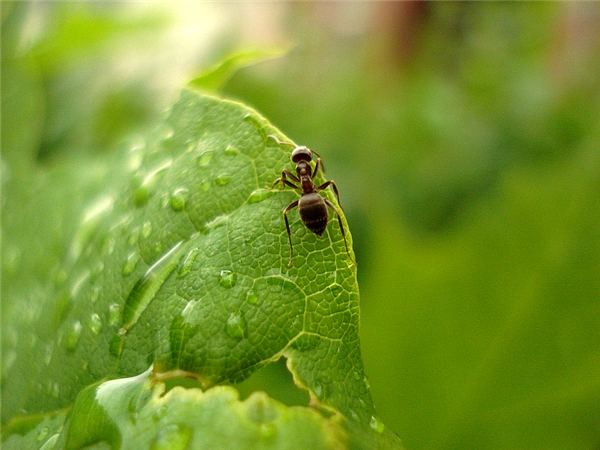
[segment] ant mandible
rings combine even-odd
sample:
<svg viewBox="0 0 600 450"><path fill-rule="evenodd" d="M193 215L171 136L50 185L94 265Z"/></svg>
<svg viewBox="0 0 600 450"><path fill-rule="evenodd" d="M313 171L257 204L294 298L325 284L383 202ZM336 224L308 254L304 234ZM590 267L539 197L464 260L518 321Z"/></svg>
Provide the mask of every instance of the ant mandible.
<svg viewBox="0 0 600 450"><path fill-rule="evenodd" d="M327 227L328 219L328 207L331 207L337 216L338 221L348 255L349 255L344 226L336 206L327 199L321 196L319 192L331 186L341 207L338 189L334 181L330 179L319 186L314 185L313 179L322 165L320 156L314 152L317 156L316 163L313 170L310 165L313 157L313 152L305 146L299 146L294 148L291 155L291 161L296 164L296 175L285 169L281 172L281 177L274 181L273 186L280 183L294 189L302 196L297 200L293 201L283 211L290 249L289 267L292 265L293 250L290 227L287 214L294 208L298 207L299 215L305 226L316 235L321 236ZM296 185L292 181L301 184Z"/></svg>

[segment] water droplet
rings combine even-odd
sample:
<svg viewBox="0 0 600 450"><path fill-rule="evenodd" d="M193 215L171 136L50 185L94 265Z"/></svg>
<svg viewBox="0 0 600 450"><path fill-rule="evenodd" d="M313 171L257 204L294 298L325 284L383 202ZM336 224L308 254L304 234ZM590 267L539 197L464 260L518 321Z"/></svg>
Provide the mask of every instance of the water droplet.
<svg viewBox="0 0 600 450"><path fill-rule="evenodd" d="M156 437L149 450L184 450L188 448L192 436L192 432L190 428L181 425L173 424L169 424L160 428Z"/></svg>
<svg viewBox="0 0 600 450"><path fill-rule="evenodd" d="M320 384L316 384L314 387L314 392L317 397L321 397L323 390L321 385Z"/></svg>
<svg viewBox="0 0 600 450"><path fill-rule="evenodd" d="M235 285L237 277L235 273L230 270L222 270L221 269L219 282L221 286L228 288L232 288Z"/></svg>
<svg viewBox="0 0 600 450"><path fill-rule="evenodd" d="M147 204L150 197L150 190L148 186L143 186L143 185L136 188L133 193L133 202L136 207L141 207Z"/></svg>
<svg viewBox="0 0 600 450"><path fill-rule="evenodd" d="M349 412L351 417L354 421L358 421L359 419L359 417L357 413L353 409L349 409Z"/></svg>
<svg viewBox="0 0 600 450"><path fill-rule="evenodd" d="M205 225L208 231L209 230L214 229L221 226L225 225L229 219L228 215L224 214L216 217Z"/></svg>
<svg viewBox="0 0 600 450"><path fill-rule="evenodd" d="M123 264L122 274L124 275L128 275L132 273L135 269L140 259L140 255L136 252L131 252L128 256L124 265Z"/></svg>
<svg viewBox="0 0 600 450"><path fill-rule="evenodd" d="M380 420L374 416L372 416L369 424L371 428L372 429L377 432L380 433L384 432L385 427L384 423Z"/></svg>
<svg viewBox="0 0 600 450"><path fill-rule="evenodd" d="M143 159L141 154L132 154L128 156L127 165L130 172L134 172L139 169L142 163Z"/></svg>
<svg viewBox="0 0 600 450"><path fill-rule="evenodd" d="M215 178L215 184L219 186L223 186L227 185L231 181L231 177L227 175L220 175Z"/></svg>
<svg viewBox="0 0 600 450"><path fill-rule="evenodd" d="M199 167L207 167L212 159L213 153L212 151L205 151L205 152L198 156L196 160Z"/></svg>
<svg viewBox="0 0 600 450"><path fill-rule="evenodd" d="M155 262L134 285L127 298L123 307L122 322L121 329L124 335L135 324L143 312L153 299L160 288L168 277L178 265L183 250L181 241L172 247Z"/></svg>
<svg viewBox="0 0 600 450"><path fill-rule="evenodd" d="M109 322L110 326L116 326L120 323L121 317L121 313L122 309L121 305L117 304L118 303L114 303L109 306Z"/></svg>
<svg viewBox="0 0 600 450"><path fill-rule="evenodd" d="M191 314L197 301L193 300L189 301L188 301L181 313L182 318L185 320L189 319L189 317Z"/></svg>
<svg viewBox="0 0 600 450"><path fill-rule="evenodd" d="M140 227L134 227L131 232L128 239L128 244L132 246L137 244L139 240L140 232L141 232Z"/></svg>
<svg viewBox="0 0 600 450"><path fill-rule="evenodd" d="M256 292L252 289L248 291L246 297L247 302L251 304L257 304L258 302L258 296Z"/></svg>
<svg viewBox="0 0 600 450"><path fill-rule="evenodd" d="M173 192L170 198L169 203L171 207L174 211L182 211L186 205L186 201L188 190L183 188L179 188Z"/></svg>
<svg viewBox="0 0 600 450"><path fill-rule="evenodd" d="M39 450L54 450L56 446L56 444L60 435L59 433L56 433L53 435L41 446Z"/></svg>
<svg viewBox="0 0 600 450"><path fill-rule="evenodd" d="M49 430L47 426L43 426L38 432L36 436L36 440L40 441L45 440L49 433Z"/></svg>
<svg viewBox="0 0 600 450"><path fill-rule="evenodd" d="M366 389L370 389L370 383L367 377L365 375L363 378L363 381L365 385L368 388Z"/></svg>
<svg viewBox="0 0 600 450"><path fill-rule="evenodd" d="M152 231L152 226L151 222L147 221L143 223L142 230L142 235L144 238L148 238L150 235Z"/></svg>
<svg viewBox="0 0 600 450"><path fill-rule="evenodd" d="M199 252L199 248L192 248L187 254L182 261L178 273L178 277L183 277L187 275L190 271L194 262L195 262L197 256Z"/></svg>
<svg viewBox="0 0 600 450"><path fill-rule="evenodd" d="M89 327L94 334L98 335L102 329L103 323L102 325L102 321L100 317L97 313L93 313L90 317L88 323Z"/></svg>
<svg viewBox="0 0 600 450"><path fill-rule="evenodd" d="M210 188L211 184L210 183L205 181L206 182L201 183L200 185L200 189L205 192L207 192Z"/></svg>
<svg viewBox="0 0 600 450"><path fill-rule="evenodd" d="M76 348L80 338L81 334L82 326L79 321L75 321L70 327L67 332L65 336L65 346L67 350L72 351Z"/></svg>
<svg viewBox="0 0 600 450"><path fill-rule="evenodd" d="M268 189L260 188L255 190L250 194L250 195L248 199L248 203L257 203L262 201L272 195L273 191L272 191Z"/></svg>
<svg viewBox="0 0 600 450"><path fill-rule="evenodd" d="M244 337L245 333L245 323L243 319L240 314L234 312L230 314L227 320L226 325L226 331L228 335L234 338L240 339Z"/></svg>
<svg viewBox="0 0 600 450"><path fill-rule="evenodd" d="M230 156L235 156L239 154L239 152L236 148L231 145L228 145L225 149L224 151L225 155Z"/></svg>

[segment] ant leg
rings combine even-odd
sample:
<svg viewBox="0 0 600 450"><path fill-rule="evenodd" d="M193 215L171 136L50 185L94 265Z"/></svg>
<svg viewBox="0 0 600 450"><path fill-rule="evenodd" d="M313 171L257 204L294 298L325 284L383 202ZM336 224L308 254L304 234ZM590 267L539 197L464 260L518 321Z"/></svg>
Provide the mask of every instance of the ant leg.
<svg viewBox="0 0 600 450"><path fill-rule="evenodd" d="M300 182L300 179L295 175L293 173L286 169L285 168L282 172L282 178L284 175L289 178L296 182Z"/></svg>
<svg viewBox="0 0 600 450"><path fill-rule="evenodd" d="M331 186L335 194L337 199L340 206L341 208L341 204L339 196L339 192L336 184L334 180L331 180L327 181L317 188L317 192L325 189L330 186Z"/></svg>
<svg viewBox="0 0 600 450"><path fill-rule="evenodd" d="M343 236L346 250L346 251L349 257L350 253L348 247L346 238L345 229L342 222L341 217L335 205L328 200L324 199L327 205L331 207L334 211L336 213L341 232L342 236ZM351 257L353 261L355 259Z"/></svg>
<svg viewBox="0 0 600 450"><path fill-rule="evenodd" d="M312 173L313 178L316 175L319 168L324 175L325 171L325 167L323 162L322 161L320 154L313 150L310 151L315 154L317 157L317 162L315 168L315 169Z"/></svg>
<svg viewBox="0 0 600 450"><path fill-rule="evenodd" d="M284 178L279 178L273 182L272 187L273 187L278 183L280 182L292 188L299 190L300 188L300 187L292 183L286 179Z"/></svg>
<svg viewBox="0 0 600 450"><path fill-rule="evenodd" d="M319 170L320 166L322 166L321 158L318 155L314 169L312 170L311 177L313 177L314 178L317 174ZM323 172L323 169L322 170Z"/></svg>
<svg viewBox="0 0 600 450"><path fill-rule="evenodd" d="M287 177L293 178L291 179L297 182L301 181L297 178L297 177L287 170L283 170L280 178L276 179L273 183L271 187L273 187L279 182L295 189L300 189L300 187L288 181Z"/></svg>
<svg viewBox="0 0 600 450"><path fill-rule="evenodd" d="M288 237L290 249L290 255L288 265L288 267L292 265L293 250L291 238L291 233L288 219L287 215L290 210L298 206L299 200L295 200L286 207L283 211L284 220L285 220L286 229Z"/></svg>

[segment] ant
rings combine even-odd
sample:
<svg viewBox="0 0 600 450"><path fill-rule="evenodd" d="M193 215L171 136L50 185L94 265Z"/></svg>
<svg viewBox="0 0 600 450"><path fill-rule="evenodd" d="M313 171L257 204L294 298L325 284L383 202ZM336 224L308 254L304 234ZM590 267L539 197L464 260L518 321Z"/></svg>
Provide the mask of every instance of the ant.
<svg viewBox="0 0 600 450"><path fill-rule="evenodd" d="M327 199L321 196L319 192L331 186L341 207L338 189L334 181L329 179L319 186L314 185L313 179L319 170L323 171L321 159L318 154L303 146L296 146L291 154L291 161L296 164L296 175L285 169L281 172L281 177L274 181L273 186L280 183L296 190L302 196L297 200L293 201L283 211L290 248L290 257L288 266L292 265L293 250L290 227L287 214L294 208L298 207L300 217L305 226L316 235L321 236L327 227L328 219L328 207L331 207L336 214L347 252L349 254L344 227L337 207ZM315 166L313 170L310 165L314 152L317 157ZM293 182L299 183L300 185L294 184Z"/></svg>

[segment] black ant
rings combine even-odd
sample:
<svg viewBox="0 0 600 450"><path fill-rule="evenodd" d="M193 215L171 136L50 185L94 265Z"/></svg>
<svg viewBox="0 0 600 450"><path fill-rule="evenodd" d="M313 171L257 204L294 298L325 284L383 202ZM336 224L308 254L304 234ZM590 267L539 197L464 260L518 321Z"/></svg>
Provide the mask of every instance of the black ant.
<svg viewBox="0 0 600 450"><path fill-rule="evenodd" d="M314 154L305 146L298 146L293 149L290 160L296 164L296 176L285 168L280 176L273 184L281 183L296 190L301 195L300 199L293 201L283 211L290 248L289 266L292 266L293 249L290 228L287 215L293 208L298 207L300 217L305 226L316 235L321 236L327 227L328 219L328 207L331 207L336 214L347 252L349 254L344 227L339 213L335 205L327 199L322 197L319 192L331 186L340 204L338 188L333 180L329 180L318 186L314 184L313 180L322 165L320 156L314 152L317 156L316 163L313 170L310 165ZM291 180L301 184L296 186Z"/></svg>

